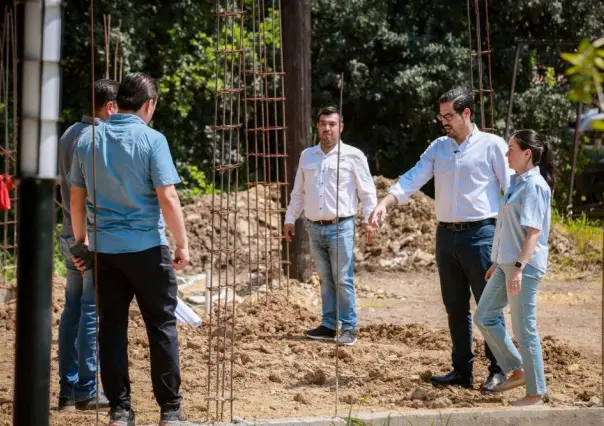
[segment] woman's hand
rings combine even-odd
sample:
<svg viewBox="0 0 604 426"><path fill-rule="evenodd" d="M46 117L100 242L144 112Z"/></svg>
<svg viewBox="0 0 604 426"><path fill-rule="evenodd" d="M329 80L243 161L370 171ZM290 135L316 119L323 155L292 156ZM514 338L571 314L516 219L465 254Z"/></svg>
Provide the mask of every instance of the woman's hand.
<svg viewBox="0 0 604 426"><path fill-rule="evenodd" d="M485 276L485 280L488 281L495 271L497 269L498 265L497 263L493 263L486 273Z"/></svg>
<svg viewBox="0 0 604 426"><path fill-rule="evenodd" d="M514 267L511 274L510 278L508 281L508 293L511 295L518 295L521 289L522 275L522 270L516 267Z"/></svg>

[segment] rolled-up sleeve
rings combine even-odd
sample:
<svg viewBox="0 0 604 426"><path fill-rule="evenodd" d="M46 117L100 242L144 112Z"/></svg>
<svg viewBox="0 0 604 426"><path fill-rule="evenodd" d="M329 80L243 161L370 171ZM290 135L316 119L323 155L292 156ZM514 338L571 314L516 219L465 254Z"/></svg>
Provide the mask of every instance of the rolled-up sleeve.
<svg viewBox="0 0 604 426"><path fill-rule="evenodd" d="M529 185L525 191L523 201L520 211L520 226L529 227L542 231L550 201L550 193L546 189L536 185Z"/></svg>
<svg viewBox="0 0 604 426"><path fill-rule="evenodd" d="M513 174L513 170L508 165L506 157L507 147L502 139L501 141L493 145L490 151L490 158L491 166L499 182L501 190L505 193L509 187L511 176Z"/></svg>
<svg viewBox="0 0 604 426"><path fill-rule="evenodd" d="M174 185L180 183L180 178L174 165L167 140L164 138L160 138L152 145L150 162L151 176L154 188L170 185Z"/></svg>
<svg viewBox="0 0 604 426"><path fill-rule="evenodd" d="M416 192L430 180L434 175L434 163L435 163L438 140L434 140L431 144L424 152L415 166L400 177L397 183L392 186L388 189L388 193L394 195L399 203L406 203L412 194Z"/></svg>
<svg viewBox="0 0 604 426"><path fill-rule="evenodd" d="M354 170L357 186L357 193L362 204L363 210L364 223L368 223L369 217L377 205L377 196L375 184L370 172L367 159L364 154L360 153L359 155L355 156L354 160L355 164Z"/></svg>
<svg viewBox="0 0 604 426"><path fill-rule="evenodd" d="M295 177L294 184L290 197L290 201L285 216L284 224L294 224L297 218L301 215L304 208L304 174L302 169L303 159L303 155L301 155Z"/></svg>

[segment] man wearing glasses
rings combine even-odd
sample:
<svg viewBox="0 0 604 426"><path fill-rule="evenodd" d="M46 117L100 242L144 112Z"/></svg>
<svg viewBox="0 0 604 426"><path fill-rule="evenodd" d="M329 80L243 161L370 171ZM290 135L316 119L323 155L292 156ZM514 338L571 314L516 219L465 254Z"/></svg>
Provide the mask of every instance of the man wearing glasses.
<svg viewBox="0 0 604 426"><path fill-rule="evenodd" d="M473 365L475 358L472 348L472 323L470 309L470 298L472 292L477 304L486 285L485 275L491 264L490 257L501 194L507 190L510 178L505 155L507 146L501 137L480 131L472 121L474 106L472 95L467 89L457 88L444 93L439 99L440 111L437 117L443 126L447 135L434 140L422 155L416 165L399 178L398 182L388 190L388 195L382 199L370 217L370 224L377 226L385 217L388 206L397 203L406 203L412 194L417 191L434 176L435 182L436 215L438 222L436 245L436 259L440 278L441 294L447 312L452 344L452 371L442 376L432 376L431 381L434 386L457 385L468 388L473 388ZM488 392L503 381L505 377L490 349L486 346L486 355L490 362L488 377L481 387L482 391Z"/></svg>

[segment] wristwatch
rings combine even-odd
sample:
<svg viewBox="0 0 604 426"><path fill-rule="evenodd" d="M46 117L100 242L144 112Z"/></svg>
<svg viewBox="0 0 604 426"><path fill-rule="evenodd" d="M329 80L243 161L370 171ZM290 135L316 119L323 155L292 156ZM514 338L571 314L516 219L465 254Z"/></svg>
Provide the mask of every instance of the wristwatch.
<svg viewBox="0 0 604 426"><path fill-rule="evenodd" d="M523 264L521 262L517 261L516 260L515 267L521 270L523 269Z"/></svg>

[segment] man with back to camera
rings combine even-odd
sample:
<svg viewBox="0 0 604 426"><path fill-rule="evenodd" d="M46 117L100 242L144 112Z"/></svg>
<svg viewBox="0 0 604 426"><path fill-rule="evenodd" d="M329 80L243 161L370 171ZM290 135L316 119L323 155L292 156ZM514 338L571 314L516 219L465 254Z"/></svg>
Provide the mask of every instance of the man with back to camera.
<svg viewBox="0 0 604 426"><path fill-rule="evenodd" d="M60 190L62 202L63 224L60 239L60 246L67 270L64 308L60 319L58 340L60 389L58 406L60 411L69 411L75 409L95 409L98 387L96 381L97 362L96 357L96 305L92 271L86 271L83 275L73 263L69 247L75 244L71 223L70 206L70 186L66 178L71 166L73 153L78 137L93 124L93 116L83 115L80 121L69 127L62 136L59 142L59 162ZM106 120L117 111L116 97L119 83L108 79L99 79L94 84L94 105L89 101L89 111L94 113L96 124ZM99 408L105 408L110 405L102 392L99 396Z"/></svg>
<svg viewBox="0 0 604 426"><path fill-rule="evenodd" d="M110 426L133 426L136 418L131 404L127 346L127 333L130 303L135 295L146 326L149 342L153 391L161 410L159 426L185 424L186 419L181 408L179 350L175 313L177 302L177 286L174 269L183 269L189 260L188 243L180 202L174 185L180 182L165 136L148 126L157 105L158 87L157 81L141 72L125 76L116 95L119 112L95 128L95 147L91 131L83 135L76 148L69 178L72 185L71 207L75 240L79 244L85 240L87 212L89 227L90 250L98 254L98 304L100 316L99 345L102 383L110 405ZM97 243L92 226L94 219L92 149L96 150ZM171 256L165 233L164 217L176 241L174 261ZM74 256L74 263L81 269L85 268L84 259Z"/></svg>
<svg viewBox="0 0 604 426"><path fill-rule="evenodd" d="M340 136L343 129L343 120L338 108L328 107L320 110L317 128L321 143L302 151L284 223L284 235L290 243L294 235L294 222L304 212L306 218L312 256L318 272L321 284L322 312L322 321L320 327L304 332L308 338L318 340L335 340L336 333L336 284L339 290L339 320L342 324L342 330L338 340L342 345L354 345L357 339L356 333L357 321L354 281L354 262L353 253L355 238L355 218L357 213L359 197L363 205L364 223L368 222L369 216L377 202L376 190L365 155L358 149L342 142ZM336 227L336 206L338 162L338 148L340 152L339 175L339 222ZM372 241L375 231L366 225L368 243ZM340 269L339 283L336 278L338 264ZM336 248L339 244L338 257L336 257ZM337 237L337 228L339 228L339 241Z"/></svg>
<svg viewBox="0 0 604 426"><path fill-rule="evenodd" d="M416 165L399 178L398 182L389 189L389 194L382 199L371 216L370 223L375 226L386 216L387 207L397 202L406 203L411 195L434 177L436 213L438 222L436 244L436 260L440 278L441 294L447 312L449 329L452 341L452 359L453 371L442 376L432 376L431 383L436 386L445 385L458 385L469 388L473 387L473 365L475 357L472 351L472 324L470 308L471 291L478 303L486 284L485 275L491 264L490 258L496 220L501 198L501 191L505 192L509 185L510 175L505 156L507 145L501 137L480 131L472 121L474 106L472 95L467 89L457 88L444 93L439 99L440 113L436 116L448 134L433 141L421 156ZM504 381L505 377L489 347L485 345L486 355L490 362L488 377L481 387L482 391L489 392ZM504 322L503 315L498 318Z"/></svg>

